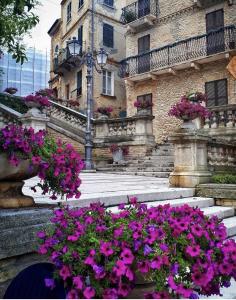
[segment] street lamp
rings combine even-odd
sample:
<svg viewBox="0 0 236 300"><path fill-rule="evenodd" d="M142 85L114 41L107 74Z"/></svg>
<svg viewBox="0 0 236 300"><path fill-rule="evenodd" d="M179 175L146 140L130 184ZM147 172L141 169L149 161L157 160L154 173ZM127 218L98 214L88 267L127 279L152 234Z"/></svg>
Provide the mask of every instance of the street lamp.
<svg viewBox="0 0 236 300"><path fill-rule="evenodd" d="M81 46L83 45L80 45L78 40L76 40L76 36L75 38L74 36L72 40L67 41L67 45L70 55L75 56L79 55L81 50Z"/></svg>
<svg viewBox="0 0 236 300"><path fill-rule="evenodd" d="M102 73L102 69L103 69L107 62L108 57L108 53L102 48L95 54L89 49L84 55L80 65L85 64L87 67L87 109L86 127L85 144L85 170L93 170L94 166L92 160L92 150L93 146L92 139L91 116L92 114L91 110L92 92L92 86L93 76L92 71L93 65L98 73ZM76 53L80 54L80 48L78 47L79 43L74 37L72 40L68 42L68 48L71 53ZM100 71L97 67L97 64L100 68Z"/></svg>

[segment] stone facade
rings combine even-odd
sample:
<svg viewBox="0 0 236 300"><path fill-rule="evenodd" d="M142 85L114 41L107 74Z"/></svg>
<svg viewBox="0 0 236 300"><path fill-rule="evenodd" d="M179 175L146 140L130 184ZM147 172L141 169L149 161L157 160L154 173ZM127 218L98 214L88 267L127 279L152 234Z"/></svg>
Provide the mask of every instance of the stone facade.
<svg viewBox="0 0 236 300"><path fill-rule="evenodd" d="M133 104L138 96L152 93L153 107L153 114L155 118L153 122L153 129L156 140L156 142L161 143L166 140L171 133L180 125L180 122L174 118L168 117L168 112L171 106L177 102L180 96L187 92L196 91L205 92L205 83L211 81L227 78L228 98L228 103L232 104L236 103L236 81L226 69L231 55L222 56L219 60L214 61L214 54L210 60L205 62L198 67L193 64L191 68L191 60L183 69L180 62L177 67L165 70L154 75L152 72L146 73L143 80L137 79L141 75L137 74L132 77L126 77L127 107L127 112L128 116L133 116L137 111ZM236 16L235 5L229 5L227 1L222 1L222 3L205 9L199 7L191 0L178 1L164 0L159 0L159 15L153 25L148 26L144 29L138 30L134 33L129 30L130 25L127 25L126 43L126 58L138 55L138 39L146 35L150 35L150 50L160 48L182 40L204 34L206 34L206 14L220 9L224 9L224 26L233 25L236 21ZM129 0L126 4L132 4L134 1Z"/></svg>
<svg viewBox="0 0 236 300"><path fill-rule="evenodd" d="M74 37L78 37L78 29L83 26L82 48L85 53L91 47L92 31L94 32L94 48L98 51L102 46L109 54L109 59L105 69L112 72L114 84L114 91L112 96L103 94L102 85L103 76L94 70L94 111L99 106L112 106L114 109L113 116L118 116L120 111L125 110L125 92L124 81L118 75L119 66L118 62L125 57L125 49L124 38L125 30L120 21L121 11L121 7L126 4L120 3L125 1L115 1L113 9L102 2L104 1L95 1L94 24L94 29L92 29L92 5L91 1L85 1L82 7L78 11L78 1L73 1L67 0L61 2L61 16L60 27L57 23L50 29L49 33L52 39L51 70L51 88L58 87L58 98L67 99L67 90L69 84L69 98L74 100L77 99L80 103L80 108L83 113L86 107L86 92L87 94L86 79L87 71L85 65L73 68L60 74L55 78L53 62L55 48L57 46L61 49L66 47L66 42ZM113 26L114 38L114 48L105 47L103 44L103 23ZM76 92L77 86L77 72L82 70L82 94L78 97ZM67 7L70 2L72 3L71 14L71 20L67 23ZM54 26L58 26L57 30L53 30Z"/></svg>

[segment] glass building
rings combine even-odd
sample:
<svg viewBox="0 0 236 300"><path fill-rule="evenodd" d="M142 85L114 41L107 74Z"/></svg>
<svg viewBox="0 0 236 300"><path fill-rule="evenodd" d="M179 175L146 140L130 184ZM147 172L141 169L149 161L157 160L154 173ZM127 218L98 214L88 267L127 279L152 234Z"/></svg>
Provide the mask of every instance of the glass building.
<svg viewBox="0 0 236 300"><path fill-rule="evenodd" d="M28 48L26 53L27 55L28 61L25 61L22 65L18 63L12 58L10 54L6 53L0 57L0 92L4 91L8 87L15 87L19 90L15 95L25 96L34 92L40 89L47 88L48 86L50 67L50 57L46 50L45 52L39 51L34 48Z"/></svg>

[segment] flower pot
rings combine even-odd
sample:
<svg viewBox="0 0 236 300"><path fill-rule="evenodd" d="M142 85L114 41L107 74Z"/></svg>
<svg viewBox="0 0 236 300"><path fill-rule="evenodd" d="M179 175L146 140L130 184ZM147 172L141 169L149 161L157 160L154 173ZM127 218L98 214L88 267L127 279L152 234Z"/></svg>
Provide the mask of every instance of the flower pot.
<svg viewBox="0 0 236 300"><path fill-rule="evenodd" d="M18 89L10 89L6 92L11 95L12 95L16 94L17 90Z"/></svg>
<svg viewBox="0 0 236 300"><path fill-rule="evenodd" d="M144 295L147 293L150 293L154 291L156 286L154 282L146 278L141 274L140 273L136 273L136 280L134 288L129 294L127 298L128 299L144 299Z"/></svg>
<svg viewBox="0 0 236 300"><path fill-rule="evenodd" d="M193 123L193 121L189 119L185 119L181 118L183 119L183 123L181 125L181 129L184 129L193 130L197 128L195 123Z"/></svg>
<svg viewBox="0 0 236 300"><path fill-rule="evenodd" d="M23 186L24 184L23 180L25 180L35 176L38 172L35 170L30 170L30 164L29 160L22 160L17 167L13 166L10 164L6 154L2 153L0 156L0 208L12 208L27 207L34 206L34 199L29 196L25 196L22 191Z"/></svg>
<svg viewBox="0 0 236 300"><path fill-rule="evenodd" d="M113 163L117 164L122 162L124 161L124 157L122 149L119 148L118 150L112 153L113 161Z"/></svg>
<svg viewBox="0 0 236 300"><path fill-rule="evenodd" d="M41 107L40 103L39 103L32 101L25 101L25 105L29 108L40 108Z"/></svg>
<svg viewBox="0 0 236 300"><path fill-rule="evenodd" d="M99 113L98 118L100 120L106 120L110 117L108 115L102 114Z"/></svg>
<svg viewBox="0 0 236 300"><path fill-rule="evenodd" d="M137 115L150 115L150 109L141 109L137 111Z"/></svg>

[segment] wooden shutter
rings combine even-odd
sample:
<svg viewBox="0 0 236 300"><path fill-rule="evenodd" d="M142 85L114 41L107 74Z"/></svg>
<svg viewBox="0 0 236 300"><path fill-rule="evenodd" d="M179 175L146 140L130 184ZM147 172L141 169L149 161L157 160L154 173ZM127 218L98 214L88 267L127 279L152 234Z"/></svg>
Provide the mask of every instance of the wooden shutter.
<svg viewBox="0 0 236 300"><path fill-rule="evenodd" d="M205 92L207 96L207 107L214 107L216 105L215 102L216 97L215 90L215 85L214 81L210 82L207 82L205 85Z"/></svg>
<svg viewBox="0 0 236 300"><path fill-rule="evenodd" d="M219 10L206 14L206 32L209 33L211 31L219 29L223 27L224 27L224 12L222 8L221 10Z"/></svg>
<svg viewBox="0 0 236 300"><path fill-rule="evenodd" d="M83 40L83 26L80 26L78 30L78 39L79 43L81 46L81 52L82 54Z"/></svg>
<svg viewBox="0 0 236 300"><path fill-rule="evenodd" d="M81 69L78 73L77 71L77 96L83 95L82 94L82 71Z"/></svg>
<svg viewBox="0 0 236 300"><path fill-rule="evenodd" d="M104 24L103 27L103 45L108 47L113 48L114 46L114 33L113 26L112 26L108 24Z"/></svg>
<svg viewBox="0 0 236 300"><path fill-rule="evenodd" d="M138 54L142 54L146 52L150 51L150 35L145 35L147 36L144 36L138 39Z"/></svg>
<svg viewBox="0 0 236 300"><path fill-rule="evenodd" d="M219 106L228 104L227 86L227 79L222 79L224 80L220 80L216 81L217 98L217 105Z"/></svg>
<svg viewBox="0 0 236 300"><path fill-rule="evenodd" d="M225 105L228 103L227 81L227 79L224 79L222 80L218 80L206 83L205 86L207 98L207 106L210 107Z"/></svg>
<svg viewBox="0 0 236 300"><path fill-rule="evenodd" d="M112 7L114 6L114 0L104 0L104 4L105 4Z"/></svg>

